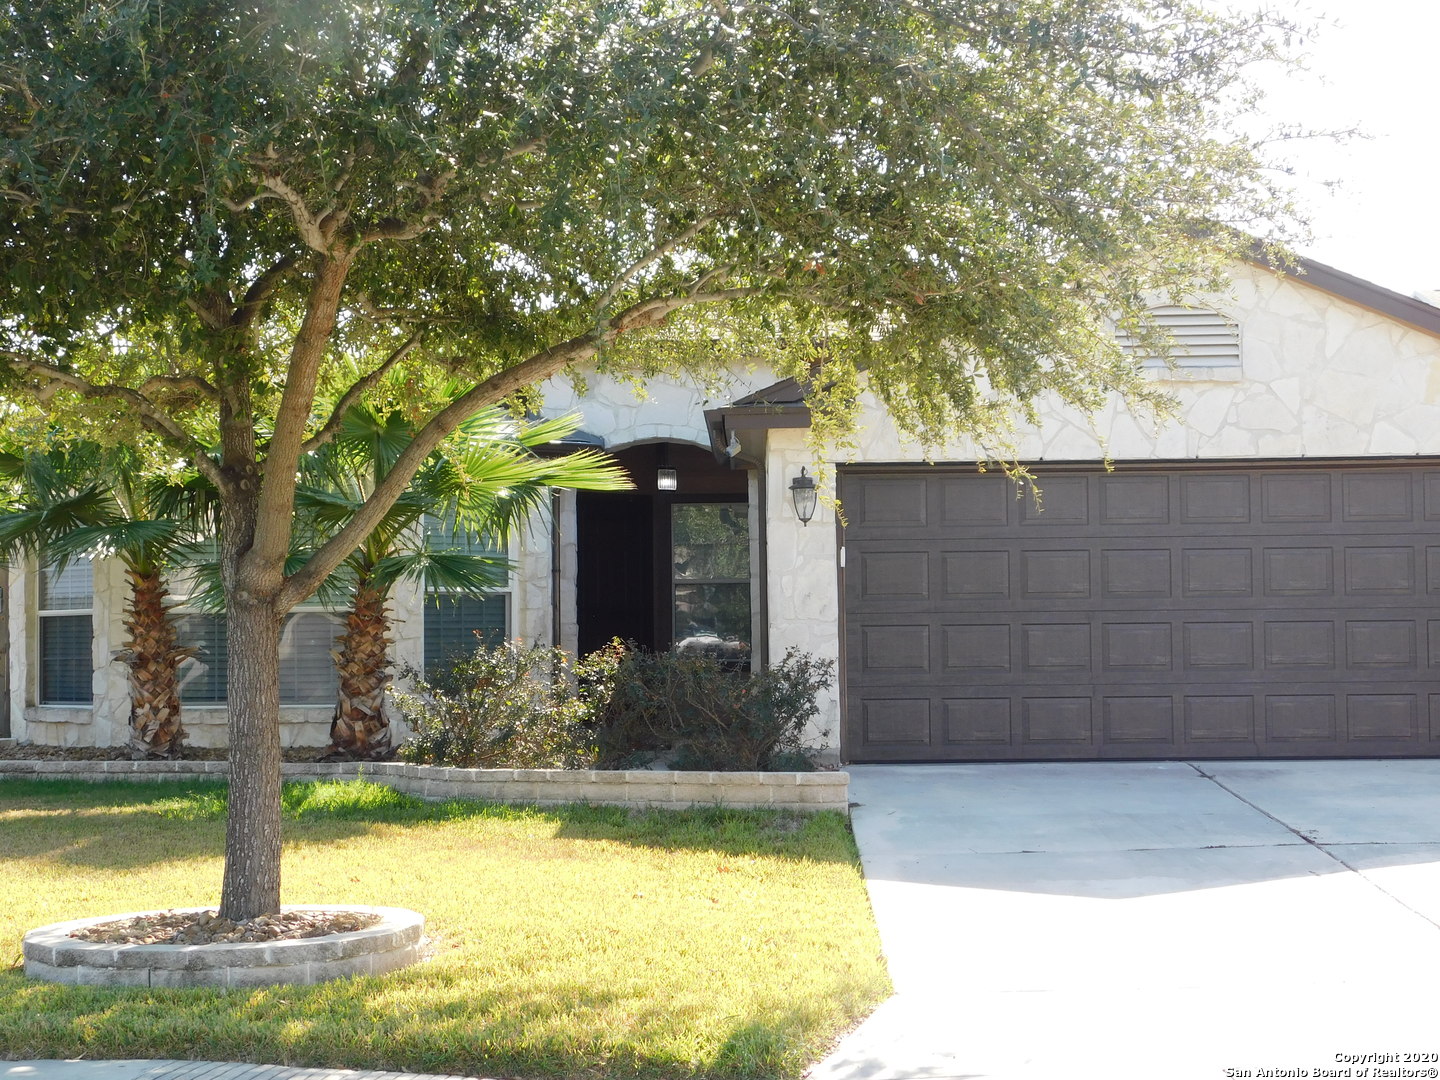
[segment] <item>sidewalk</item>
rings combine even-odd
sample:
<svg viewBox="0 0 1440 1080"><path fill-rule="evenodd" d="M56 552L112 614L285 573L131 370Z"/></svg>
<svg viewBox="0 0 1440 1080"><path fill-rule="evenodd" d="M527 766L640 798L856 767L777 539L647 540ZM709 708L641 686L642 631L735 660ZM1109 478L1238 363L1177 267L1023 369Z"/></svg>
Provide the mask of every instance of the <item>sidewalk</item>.
<svg viewBox="0 0 1440 1080"><path fill-rule="evenodd" d="M63 1060L0 1061L0 1080L483 1080L479 1078L369 1070L297 1067L276 1065L178 1060L136 1059L132 1060Z"/></svg>

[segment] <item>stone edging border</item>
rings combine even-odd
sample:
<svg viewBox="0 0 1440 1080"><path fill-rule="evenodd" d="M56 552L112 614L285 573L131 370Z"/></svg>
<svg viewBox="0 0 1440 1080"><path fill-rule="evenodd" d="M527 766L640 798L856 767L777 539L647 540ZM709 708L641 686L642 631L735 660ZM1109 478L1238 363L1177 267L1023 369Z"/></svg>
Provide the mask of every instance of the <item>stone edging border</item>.
<svg viewBox="0 0 1440 1080"><path fill-rule="evenodd" d="M560 805L580 802L601 805L674 808L721 806L737 808L765 808L807 812L832 810L848 814L848 772L715 772L518 769L470 769L388 762L384 763L284 763L281 768L286 780L297 781L365 778L431 801L459 798L542 805ZM0 778L78 779L83 781L222 779L228 774L228 761L95 761L0 759Z"/></svg>
<svg viewBox="0 0 1440 1080"><path fill-rule="evenodd" d="M380 915L381 922L366 929L306 938L193 945L151 944L110 944L73 938L69 934L84 926L158 912L141 912L85 918L43 926L25 933L22 946L27 977L74 985L168 987L243 987L285 984L311 984L348 976L384 974L418 961L422 954L424 917L410 909L359 905L284 905L281 911L334 910Z"/></svg>

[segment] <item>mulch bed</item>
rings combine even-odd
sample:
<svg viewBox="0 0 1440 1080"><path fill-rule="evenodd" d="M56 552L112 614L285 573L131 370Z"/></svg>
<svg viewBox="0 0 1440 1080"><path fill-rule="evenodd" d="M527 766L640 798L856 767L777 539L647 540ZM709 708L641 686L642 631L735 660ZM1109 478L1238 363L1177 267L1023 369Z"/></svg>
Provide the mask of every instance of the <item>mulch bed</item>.
<svg viewBox="0 0 1440 1080"><path fill-rule="evenodd" d="M380 923L381 915L340 911L291 911L237 922L220 918L215 911L168 911L159 913L128 917L91 925L71 933L70 937L96 943L135 945L158 944L194 945L302 939L363 930Z"/></svg>

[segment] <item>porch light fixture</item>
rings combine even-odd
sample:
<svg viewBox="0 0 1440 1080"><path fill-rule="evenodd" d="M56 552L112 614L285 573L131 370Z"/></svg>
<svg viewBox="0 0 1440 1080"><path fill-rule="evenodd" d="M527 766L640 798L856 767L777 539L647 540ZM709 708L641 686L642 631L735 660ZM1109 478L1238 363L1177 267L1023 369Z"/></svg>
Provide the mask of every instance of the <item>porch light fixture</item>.
<svg viewBox="0 0 1440 1080"><path fill-rule="evenodd" d="M678 487L678 474L674 468L657 468L656 483L657 490L664 491L675 491Z"/></svg>
<svg viewBox="0 0 1440 1080"><path fill-rule="evenodd" d="M817 504L817 490L814 479L808 473L807 469L802 467L800 475L794 478L790 485L790 491L797 516L804 526L814 517Z"/></svg>

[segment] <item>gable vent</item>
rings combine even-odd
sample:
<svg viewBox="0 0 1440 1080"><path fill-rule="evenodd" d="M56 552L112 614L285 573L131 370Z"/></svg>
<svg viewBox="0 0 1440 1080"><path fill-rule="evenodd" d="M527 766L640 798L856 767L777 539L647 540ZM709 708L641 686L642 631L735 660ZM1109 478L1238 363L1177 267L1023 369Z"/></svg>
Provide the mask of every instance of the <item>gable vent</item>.
<svg viewBox="0 0 1440 1080"><path fill-rule="evenodd" d="M1174 342L1171 353L1175 366L1183 370L1239 369L1240 365L1240 329L1238 323L1213 310L1177 306L1161 306L1150 309L1149 313L1159 328L1167 332ZM1143 355L1145 368L1164 370L1167 365L1164 356ZM1120 345L1128 352L1140 355L1139 346L1129 335L1119 334Z"/></svg>

